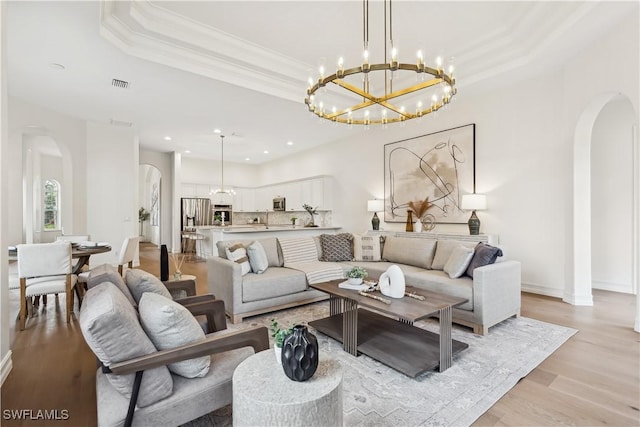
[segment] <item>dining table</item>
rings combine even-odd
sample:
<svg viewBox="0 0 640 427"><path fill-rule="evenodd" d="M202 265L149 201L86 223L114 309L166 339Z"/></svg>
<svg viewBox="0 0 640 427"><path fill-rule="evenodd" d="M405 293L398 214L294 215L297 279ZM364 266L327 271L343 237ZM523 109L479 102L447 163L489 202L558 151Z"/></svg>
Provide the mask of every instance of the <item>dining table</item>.
<svg viewBox="0 0 640 427"><path fill-rule="evenodd" d="M84 266L88 264L91 256L97 254L108 252L112 250L111 246L107 244L101 244L89 246L83 246L72 244L72 258L77 260L73 267L72 274L77 274L81 273ZM15 246L13 247L9 247L9 261L17 261L17 250Z"/></svg>

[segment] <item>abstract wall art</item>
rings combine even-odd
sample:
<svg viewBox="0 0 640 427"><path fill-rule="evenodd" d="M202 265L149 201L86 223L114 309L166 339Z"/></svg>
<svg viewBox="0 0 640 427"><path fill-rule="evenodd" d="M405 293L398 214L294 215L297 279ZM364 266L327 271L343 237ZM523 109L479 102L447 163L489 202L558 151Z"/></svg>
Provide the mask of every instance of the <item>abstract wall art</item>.
<svg viewBox="0 0 640 427"><path fill-rule="evenodd" d="M384 149L385 222L405 222L407 218L407 209L409 201L421 201L428 197L433 206L427 211L434 216L436 223L467 223L469 214L459 208L463 194L473 193L475 189L475 123L387 144Z"/></svg>

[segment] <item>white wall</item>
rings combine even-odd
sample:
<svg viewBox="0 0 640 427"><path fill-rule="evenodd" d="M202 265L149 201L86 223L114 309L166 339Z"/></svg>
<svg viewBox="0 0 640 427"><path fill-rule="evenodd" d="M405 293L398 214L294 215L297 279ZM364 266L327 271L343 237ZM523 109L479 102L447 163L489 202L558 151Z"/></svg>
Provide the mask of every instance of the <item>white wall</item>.
<svg viewBox="0 0 640 427"><path fill-rule="evenodd" d="M88 122L86 126L87 156L86 163L87 173L87 188L91 190L86 193L87 225L93 241L110 242L114 250L107 253L92 256L90 260L91 266L106 263L116 264L122 243L126 237L138 236L138 213L139 145L135 130L128 128L120 128L105 124Z"/></svg>
<svg viewBox="0 0 640 427"><path fill-rule="evenodd" d="M9 194L6 190L9 186L8 178L10 165L7 112L6 51L6 27L5 23L6 13L6 3L1 1L0 6L0 190L0 248L5 248L10 245L9 230L9 218L8 214L10 203ZM9 332L9 301L8 278L8 255L6 250L0 250L0 385L4 382L12 367Z"/></svg>
<svg viewBox="0 0 640 427"><path fill-rule="evenodd" d="M221 164L219 160L216 161L182 156L182 183L191 183L208 184L214 186L221 186ZM224 178L225 188L230 187L256 187L262 185L262 183L257 182L258 174L257 168L252 165L229 162L225 161L224 168Z"/></svg>
<svg viewBox="0 0 640 427"><path fill-rule="evenodd" d="M632 107L626 97L612 101L606 105L597 118L593 128L591 151L591 181L592 249L591 253L593 288L604 289L632 293L632 268L633 240L630 232L633 228L632 220L633 208L633 155L632 126L637 119L634 115Z"/></svg>

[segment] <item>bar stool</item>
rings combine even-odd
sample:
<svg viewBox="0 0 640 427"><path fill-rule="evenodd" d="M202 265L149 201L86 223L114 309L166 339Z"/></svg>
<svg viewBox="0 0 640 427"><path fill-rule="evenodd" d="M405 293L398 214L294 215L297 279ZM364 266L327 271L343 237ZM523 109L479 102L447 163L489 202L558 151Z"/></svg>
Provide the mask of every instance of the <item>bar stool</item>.
<svg viewBox="0 0 640 427"><path fill-rule="evenodd" d="M187 252L186 262L200 262L205 260L204 258L197 255L198 251L202 252L202 244L205 238L206 237L202 234L191 232L188 237L189 242L187 244L188 248Z"/></svg>

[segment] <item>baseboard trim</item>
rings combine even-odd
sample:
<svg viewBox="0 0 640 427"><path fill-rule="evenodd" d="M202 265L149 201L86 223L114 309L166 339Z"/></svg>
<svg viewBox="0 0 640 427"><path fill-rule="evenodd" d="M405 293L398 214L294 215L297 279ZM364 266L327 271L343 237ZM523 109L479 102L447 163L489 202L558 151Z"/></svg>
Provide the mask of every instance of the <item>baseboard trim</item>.
<svg viewBox="0 0 640 427"><path fill-rule="evenodd" d="M597 281L593 280L592 283L592 288L602 290L622 293L633 294L632 285L630 284L615 283L609 282Z"/></svg>
<svg viewBox="0 0 640 427"><path fill-rule="evenodd" d="M534 284L528 283L521 283L521 291L525 292L548 296L562 299L564 295L564 289L556 289Z"/></svg>
<svg viewBox="0 0 640 427"><path fill-rule="evenodd" d="M2 386L12 369L12 352L10 349L3 358L0 364L0 386Z"/></svg>

